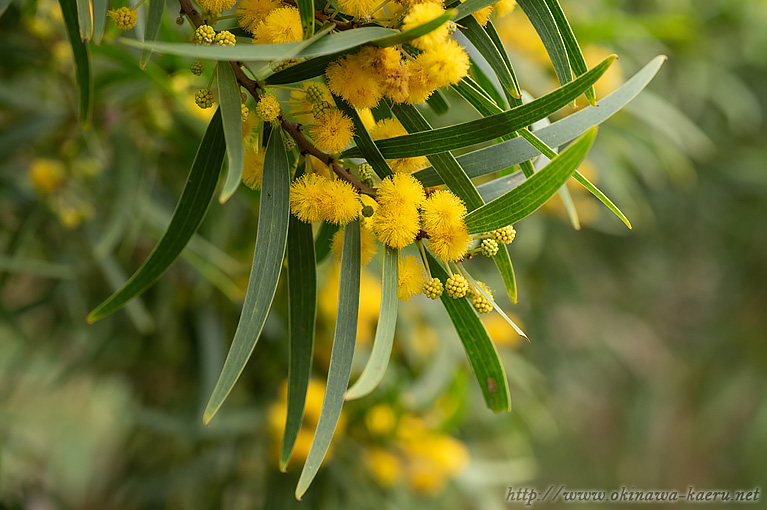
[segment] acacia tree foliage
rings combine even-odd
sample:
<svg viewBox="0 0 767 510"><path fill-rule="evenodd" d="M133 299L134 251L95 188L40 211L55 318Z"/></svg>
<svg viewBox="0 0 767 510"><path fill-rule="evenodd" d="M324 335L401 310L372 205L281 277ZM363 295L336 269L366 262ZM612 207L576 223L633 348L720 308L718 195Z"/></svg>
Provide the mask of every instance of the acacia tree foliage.
<svg viewBox="0 0 767 510"><path fill-rule="evenodd" d="M381 379L391 353L398 299L420 291L441 300L461 340L488 409L508 412L512 405L505 371L478 314L495 310L523 335L495 302L491 291L471 276L463 261L480 252L494 260L510 300L516 303L516 283L507 244L513 239L511 225L531 214L558 192L567 201L565 183L574 178L630 228L630 223L619 208L577 170L596 138L596 126L630 102L652 79L665 58L654 59L610 95L597 98L593 86L613 62L614 56L589 69L558 0L526 0L518 2L541 38L561 86L540 98L523 100L524 77L517 76L487 12L495 1L470 0L439 5L424 15L415 4L359 7L356 3L317 5L305 0L270 5L251 20L253 31L215 29L228 18L219 13L235 4L179 0L179 23L188 23L190 41L158 41L165 2L149 0L143 41L123 39L121 43L142 49L137 64L145 67L153 52L196 57L215 68L215 94L208 85L194 97L200 108L218 104L201 142L184 189L165 233L134 276L87 316L90 323L104 318L150 287L179 256L200 225L215 195L224 203L238 190L241 180L260 188L259 215L252 268L241 316L227 359L204 412L203 421L209 424L240 377L264 326L285 261L289 292L290 362L287 415L280 464L287 466L301 424L311 368L317 296L315 267L328 252L333 234L342 245L339 302L327 383L318 426L295 493L300 498L309 486L327 453L344 401L369 394ZM97 92L91 78L90 44L100 38L108 14L120 28L132 28L138 16L131 7L106 12L104 0L59 0L76 64L81 121L87 128ZM349 388L359 304L360 270L365 254L365 236L374 234L383 247L381 311L371 357L360 378ZM421 102L439 115L452 107L443 91L450 88L480 115L477 119L435 129L423 118ZM288 110L289 101L273 92L288 84L301 93L312 111ZM583 94L591 105L550 124L543 122ZM374 130L394 118L402 131L378 137ZM415 259L399 252L414 242L430 279ZM237 9L241 20L256 8L241 2ZM409 213L415 214L413 232L402 232ZM495 76L489 78L475 61L483 60ZM314 124L307 129L300 119L310 114ZM452 222L449 231L440 231L443 217ZM418 161L402 172L399 161ZM323 222L315 235L308 223ZM449 33L462 33L460 45Z"/></svg>

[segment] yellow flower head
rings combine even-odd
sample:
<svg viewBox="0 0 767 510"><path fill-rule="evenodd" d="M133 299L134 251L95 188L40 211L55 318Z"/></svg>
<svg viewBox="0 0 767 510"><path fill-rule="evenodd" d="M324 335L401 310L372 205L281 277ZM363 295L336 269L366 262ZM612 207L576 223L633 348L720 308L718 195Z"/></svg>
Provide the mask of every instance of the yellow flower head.
<svg viewBox="0 0 767 510"><path fill-rule="evenodd" d="M463 258L472 242L472 239L461 219L461 225L453 228L441 230L430 235L430 247L437 257L445 261L458 261Z"/></svg>
<svg viewBox="0 0 767 510"><path fill-rule="evenodd" d="M517 4L515 0L502 0L492 5L494 6L496 14L499 18L504 17L511 13L515 8Z"/></svg>
<svg viewBox="0 0 767 510"><path fill-rule="evenodd" d="M380 4L380 0L338 0L338 5L341 11L357 18L372 14L373 10Z"/></svg>
<svg viewBox="0 0 767 510"><path fill-rule="evenodd" d="M335 61L328 66L325 74L328 85L331 91L344 99L356 108L373 108L377 105L383 94L379 82L377 73L373 68L367 52L360 52Z"/></svg>
<svg viewBox="0 0 767 510"><path fill-rule="evenodd" d="M495 4L483 8L479 10L474 12L473 15L476 21L482 26L486 26L489 21L490 17L493 12L495 8ZM463 2L464 0L460 0Z"/></svg>
<svg viewBox="0 0 767 510"><path fill-rule="evenodd" d="M375 236L368 227L363 227L361 230L360 244L361 252L361 265L365 266L371 261L377 250L377 245ZM333 237L331 241L331 248L334 254L339 261L341 260L344 233L344 229L340 229Z"/></svg>
<svg viewBox="0 0 767 510"><path fill-rule="evenodd" d="M382 487L391 487L397 484L400 480L403 470L402 462L398 456L388 451L378 447L371 447L365 450L365 463L373 476Z"/></svg>
<svg viewBox="0 0 767 510"><path fill-rule="evenodd" d="M413 295L422 294L422 289L426 279L426 274L422 264L413 256L399 257L398 270L398 284L399 282L398 295L400 301L409 301Z"/></svg>
<svg viewBox="0 0 767 510"><path fill-rule="evenodd" d="M402 30L404 31L415 28L440 16L445 12L440 4L428 2L430 3L420 3L413 6L403 20ZM448 24L446 21L436 29L425 35L414 39L410 42L416 47L423 50L429 50L444 43L449 34L448 29Z"/></svg>
<svg viewBox="0 0 767 510"><path fill-rule="evenodd" d="M199 6L208 11L212 13L218 13L226 9L231 8L235 4L237 0L198 0Z"/></svg>
<svg viewBox="0 0 767 510"><path fill-rule="evenodd" d="M400 249L412 243L419 231L420 225L418 212L416 207L393 204L394 205L379 206L374 215L369 220L370 227L380 241L390 247Z"/></svg>
<svg viewBox="0 0 767 510"><path fill-rule="evenodd" d="M319 149L333 153L339 152L346 148L351 143L354 131L353 121L337 109L331 108L326 110L320 114L315 123L309 130L309 132Z"/></svg>
<svg viewBox="0 0 767 510"><path fill-rule="evenodd" d="M299 41L303 39L303 31L299 11L296 7L289 6L285 6L271 10L264 20L257 25L255 33L256 42L260 44L276 44Z"/></svg>
<svg viewBox="0 0 767 510"><path fill-rule="evenodd" d="M258 151L254 148L248 146L245 150L243 161L243 168L242 179L244 184L253 191L261 188L265 152L262 150Z"/></svg>
<svg viewBox="0 0 767 510"><path fill-rule="evenodd" d="M291 212L300 220L309 223L319 221L325 218L327 194L327 187L330 182L327 178L316 174L305 174L291 183L290 202Z"/></svg>
<svg viewBox="0 0 767 510"><path fill-rule="evenodd" d="M423 204L422 209L422 216L424 228L429 235L446 229L451 230L457 227L464 226L463 218L466 214L466 209L461 199L448 190L438 190L430 195Z"/></svg>
<svg viewBox="0 0 767 510"><path fill-rule="evenodd" d="M437 85L433 81L420 61L416 60L407 62L407 66L409 75L408 86L408 97L406 102L410 104L417 104L426 101L436 89Z"/></svg>
<svg viewBox="0 0 767 510"><path fill-rule="evenodd" d="M336 225L345 225L359 217L362 207L358 194L350 183L341 179L337 179L327 183L325 187L326 200L324 202L325 206L324 215L325 220Z"/></svg>
<svg viewBox="0 0 767 510"><path fill-rule="evenodd" d="M377 200L381 206L400 205L408 207L416 208L422 204L426 197L422 186L419 181L410 175L404 174L396 174L383 180L377 191L376 196Z"/></svg>
<svg viewBox="0 0 767 510"><path fill-rule="evenodd" d="M257 104L255 110L260 119L266 122L272 122L278 119L278 117L282 114L279 102L272 94L264 94Z"/></svg>
<svg viewBox="0 0 767 510"><path fill-rule="evenodd" d="M256 29L259 23L273 10L279 5L279 0L240 0L236 10L239 26L252 34L256 34Z"/></svg>
<svg viewBox="0 0 767 510"><path fill-rule="evenodd" d="M33 185L38 192L43 194L47 194L58 188L62 183L66 174L64 165L60 161L51 159L37 159L31 165L29 171L29 176Z"/></svg>
<svg viewBox="0 0 767 510"><path fill-rule="evenodd" d="M470 65L469 57L462 46L454 38L447 38L442 44L423 53L417 57L417 61L420 62L429 79L435 83L437 87L445 86L457 83L467 75Z"/></svg>
<svg viewBox="0 0 767 510"><path fill-rule="evenodd" d="M135 25L137 21L137 15L136 11L127 7L122 7L115 10L109 10L107 13L109 17L113 20L118 29L126 31L132 29Z"/></svg>
<svg viewBox="0 0 767 510"><path fill-rule="evenodd" d="M379 120L369 131L373 140L379 140L408 134L407 132L398 120L393 118ZM428 159L422 155L418 157L410 158L387 159L387 161L395 173L405 173L410 174L416 171L428 167Z"/></svg>

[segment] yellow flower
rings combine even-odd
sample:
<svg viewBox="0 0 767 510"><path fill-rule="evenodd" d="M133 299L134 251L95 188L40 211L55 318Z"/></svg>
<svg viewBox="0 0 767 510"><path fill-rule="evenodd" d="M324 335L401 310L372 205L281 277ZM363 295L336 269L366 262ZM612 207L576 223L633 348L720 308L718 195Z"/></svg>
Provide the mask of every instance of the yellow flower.
<svg viewBox="0 0 767 510"><path fill-rule="evenodd" d="M291 184L290 201L291 212L300 220L309 223L323 220L325 216L327 195L326 190L327 186L330 182L327 178L314 174L304 174Z"/></svg>
<svg viewBox="0 0 767 510"><path fill-rule="evenodd" d="M373 140L379 140L409 134L397 119L391 118L389 119L383 119L376 123L369 131ZM428 159L422 155L418 157L410 158L387 159L387 161L395 173L412 173L428 166Z"/></svg>
<svg viewBox="0 0 767 510"><path fill-rule="evenodd" d="M437 85L430 77L423 65L419 60L407 62L407 67L409 72L408 89L408 97L406 102L410 104L417 104L426 101L436 89Z"/></svg>
<svg viewBox="0 0 767 510"><path fill-rule="evenodd" d="M497 17L501 18L506 16L515 10L516 4L515 0L500 0L498 3L493 4Z"/></svg>
<svg viewBox="0 0 767 510"><path fill-rule="evenodd" d="M198 4L204 9L212 13L218 13L233 6L236 2L236 0L198 0Z"/></svg>
<svg viewBox="0 0 767 510"><path fill-rule="evenodd" d="M122 7L115 10L109 10L107 13L109 17L113 20L118 29L126 31L132 29L135 25L137 21L137 15L136 11L127 7Z"/></svg>
<svg viewBox="0 0 767 510"><path fill-rule="evenodd" d="M440 491L449 479L460 473L468 462L469 457L468 450L460 441L444 434L428 433L429 434L406 443L404 447L408 460L406 471L410 485L415 491L426 494L434 494Z"/></svg>
<svg viewBox="0 0 767 510"><path fill-rule="evenodd" d="M303 31L299 11L296 7L288 6L277 8L271 11L262 22L257 25L255 35L257 43L262 44L276 44L299 41L303 39Z"/></svg>
<svg viewBox="0 0 767 510"><path fill-rule="evenodd" d="M402 31L413 29L442 15L445 11L439 4L430 2L417 4L413 6L403 20ZM414 39L410 42L416 47L423 50L431 49L439 45L443 44L449 35L447 21L436 29L425 35Z"/></svg>
<svg viewBox="0 0 767 510"><path fill-rule="evenodd" d="M256 114L265 122L271 122L277 120L282 112L278 101L272 94L264 94L256 105Z"/></svg>
<svg viewBox="0 0 767 510"><path fill-rule="evenodd" d="M381 207L396 204L400 204L417 207L421 205L426 197L422 186L419 181L412 176L405 174L396 174L383 180L375 195Z"/></svg>
<svg viewBox="0 0 767 510"><path fill-rule="evenodd" d="M256 29L259 23L273 10L279 5L279 0L240 0L236 10L239 26L252 34L256 34Z"/></svg>
<svg viewBox="0 0 767 510"><path fill-rule="evenodd" d="M472 241L463 219L466 213L466 209L462 201L451 192L446 190L440 190L433 193L424 203L422 209L422 216L424 228L429 236L431 249L441 260L450 261L459 261L464 257Z"/></svg>
<svg viewBox="0 0 767 510"><path fill-rule="evenodd" d="M335 61L328 66L325 74L329 88L335 94L341 97L356 108L373 108L377 105L383 94L379 85L378 76L369 59L369 53L360 52Z"/></svg>
<svg viewBox="0 0 767 510"><path fill-rule="evenodd" d="M400 173L383 180L376 195L379 206L369 221L370 227L381 242L393 248L401 248L413 242L420 229L420 220L417 207L425 200L425 194L421 185L415 178L410 175Z"/></svg>
<svg viewBox="0 0 767 510"><path fill-rule="evenodd" d="M33 185L38 192L43 194L47 194L58 188L62 183L66 173L64 165L60 161L51 159L37 159L31 165L29 171L29 176Z"/></svg>
<svg viewBox="0 0 767 510"><path fill-rule="evenodd" d="M337 109L327 109L320 114L315 123L309 130L309 132L319 149L333 153L339 152L344 149L351 143L354 131L354 126L352 120Z"/></svg>
<svg viewBox="0 0 767 510"><path fill-rule="evenodd" d="M474 12L473 15L477 22L482 26L486 26L495 7L495 5L491 5ZM463 2L464 0L460 0Z"/></svg>
<svg viewBox="0 0 767 510"><path fill-rule="evenodd" d="M438 46L426 51L417 57L429 79L439 87L445 86L457 83L467 75L470 65L469 57L462 46L454 38L447 38L443 43Z"/></svg>
<svg viewBox="0 0 767 510"><path fill-rule="evenodd" d="M416 257L412 256L399 257L398 272L398 278L399 282L398 293L399 300L404 301L409 301L413 295L422 294L422 289L426 279L426 274L423 266Z"/></svg>
<svg viewBox="0 0 767 510"><path fill-rule="evenodd" d="M365 450L365 463L371 473L381 486L386 487L391 487L397 484L401 478L402 474L402 462L398 456L381 448L373 447Z"/></svg>
<svg viewBox="0 0 767 510"><path fill-rule="evenodd" d="M247 187L253 190L257 190L261 188L261 184L264 164L264 156L265 152L263 150L257 151L254 148L248 147L245 151L243 158L243 166L242 181Z"/></svg>
<svg viewBox="0 0 767 510"><path fill-rule="evenodd" d="M394 47L380 48L369 47L362 50L370 53L370 59L373 63L372 65L377 73L380 86L383 94L392 99L394 102L401 103L406 101L409 95L409 70L405 62L403 62L400 51Z"/></svg>
<svg viewBox="0 0 767 510"><path fill-rule="evenodd" d="M341 11L357 18L372 14L373 10L380 4L380 0L338 0L338 5Z"/></svg>
<svg viewBox="0 0 767 510"><path fill-rule="evenodd" d="M362 207L358 193L349 182L339 179L327 182L325 187L326 199L324 202L325 206L324 215L325 220L336 225L345 225L359 217Z"/></svg>
<svg viewBox="0 0 767 510"><path fill-rule="evenodd" d="M388 435L393 431L396 424L396 417L390 405L384 404L378 404L367 411L365 415L365 423L369 432L374 435L379 436L384 436Z"/></svg>
<svg viewBox="0 0 767 510"><path fill-rule="evenodd" d="M460 261L465 255L472 242L472 238L467 231L465 225L436 232L434 235L430 235L429 242L429 246L438 258L445 261Z"/></svg>
<svg viewBox="0 0 767 510"><path fill-rule="evenodd" d="M371 261L377 250L377 243L374 235L366 225L361 228L360 246L361 250L361 264L363 267ZM331 241L331 249L339 262L341 259L343 243L344 229L340 229L333 237Z"/></svg>

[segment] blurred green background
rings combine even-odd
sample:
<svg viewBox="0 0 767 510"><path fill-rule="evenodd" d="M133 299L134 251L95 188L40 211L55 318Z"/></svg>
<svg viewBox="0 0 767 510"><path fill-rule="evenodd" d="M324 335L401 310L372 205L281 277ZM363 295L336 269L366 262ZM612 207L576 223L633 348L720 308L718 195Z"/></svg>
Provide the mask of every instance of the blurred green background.
<svg viewBox="0 0 767 510"><path fill-rule="evenodd" d="M592 197L571 185L584 228L574 231L556 199L519 225L511 248L520 290L520 304L500 303L522 323L533 343L522 343L496 315L486 322L509 374L514 410L499 416L486 410L458 340L439 307L422 297L401 305L394 357L381 389L347 406L330 457L301 505L292 499L300 458L282 475L275 465L287 371L286 300L283 281L260 342L234 393L208 429L201 425L201 413L237 323L256 231L258 195L244 188L225 206L214 203L199 233L170 272L125 310L89 327L84 316L139 266L164 230L184 182L208 117L193 106L192 92L206 84L210 71L195 79L185 59L156 55L146 71L139 70L137 53L116 42L117 32L110 26L102 44L91 48L95 71L95 110L92 128L83 133L77 118L77 89L58 4L49 0L14 0L0 19L0 406L0 508L504 508L507 486L545 489L551 484L593 489L750 489L767 480L767 264L767 240L762 223L767 216L767 133L763 125L767 98L767 1L562 1L589 59L619 53L618 69L600 83L603 96L660 52L671 57L647 91L602 127L584 169L634 222L630 232ZM523 87L537 95L554 87L550 66L521 11L497 22ZM298 450L307 448L319 408L332 335L337 269L332 255L320 266L320 309L313 384ZM375 260L364 278L356 368L363 366L377 318L379 279ZM188 36L169 2L160 38L180 40ZM462 120L451 113L439 123Z"/></svg>

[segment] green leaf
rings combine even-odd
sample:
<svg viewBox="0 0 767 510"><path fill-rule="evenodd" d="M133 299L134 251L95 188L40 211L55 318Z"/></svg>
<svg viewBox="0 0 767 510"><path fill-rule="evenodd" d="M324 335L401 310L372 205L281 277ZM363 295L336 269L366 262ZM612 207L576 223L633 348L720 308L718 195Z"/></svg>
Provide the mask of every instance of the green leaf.
<svg viewBox="0 0 767 510"><path fill-rule="evenodd" d="M108 0L93 0L92 4L93 8L93 32L92 41L97 45L101 43L106 24L106 20L108 7Z"/></svg>
<svg viewBox="0 0 767 510"><path fill-rule="evenodd" d="M578 44L573 31L558 1L559 0L545 0L548 7L554 19L565 46L570 65L576 77L588 71L588 67L579 45ZM593 87L585 92L587 99L592 106L596 106L596 95Z"/></svg>
<svg viewBox="0 0 767 510"><path fill-rule="evenodd" d="M430 162L440 175L443 181L450 189L454 193L463 200L468 209L472 210L482 205L483 201L474 185L457 162L454 156L448 152L427 156ZM390 108L409 133L418 132L433 133L432 128L414 106L405 104L394 104ZM406 135L410 137L419 135Z"/></svg>
<svg viewBox="0 0 767 510"><path fill-rule="evenodd" d="M145 34L145 42L152 42L156 41L160 30L165 4L165 0L150 0L148 9L148 13ZM140 68L144 70L151 56L152 50L148 48L143 48L140 57ZM226 119L225 114L223 119Z"/></svg>
<svg viewBox="0 0 767 510"><path fill-rule="evenodd" d="M616 57L610 56L589 72L558 89L535 100L502 113L452 126L382 140L376 143L383 156L388 159L435 154L469 146L509 134L552 114L569 103L580 95L604 73ZM356 147L343 152L341 157L360 157L360 152Z"/></svg>
<svg viewBox="0 0 767 510"><path fill-rule="evenodd" d="M442 115L446 114L449 110L450 106L445 95L440 89L436 89L427 100L427 103L429 107L435 115Z"/></svg>
<svg viewBox="0 0 767 510"><path fill-rule="evenodd" d="M590 149L596 135L597 128L592 128L555 158L545 167L521 184L502 196L471 212L464 218L470 234L488 232L514 223L526 217L541 206L558 191L561 186L567 181L583 160Z"/></svg>
<svg viewBox="0 0 767 510"><path fill-rule="evenodd" d="M502 277L509 298L513 303L517 303L517 288L515 275L510 256L506 246L502 244L493 259Z"/></svg>
<svg viewBox="0 0 767 510"><path fill-rule="evenodd" d="M317 299L316 266L311 224L303 222L291 215L289 219L287 254L287 283L289 295L289 328L290 336L287 404L287 413L279 463L280 469L285 471L301 427L311 370ZM303 167L296 172L297 177L303 173Z"/></svg>
<svg viewBox="0 0 767 510"><path fill-rule="evenodd" d="M523 10L534 27L545 47L551 61L560 84L564 85L572 80L572 71L568 57L567 50L554 18L545 0L519 0L517 3Z"/></svg>
<svg viewBox="0 0 767 510"><path fill-rule="evenodd" d="M496 349L483 325L469 301L465 298L453 299L444 292L440 299L456 329L481 390L487 406L495 412L507 411L511 410L511 404L507 378ZM431 254L427 252L428 263L433 276L444 282L449 276L443 266Z"/></svg>
<svg viewBox="0 0 767 510"><path fill-rule="evenodd" d="M304 39L308 39L314 35L314 27L315 23L314 16L314 4L313 0L297 0L296 5L299 11L304 34Z"/></svg>
<svg viewBox="0 0 767 510"><path fill-rule="evenodd" d="M225 150L224 138L220 115L218 110L211 120L199 148L180 199L166 231L148 258L123 287L112 295L89 314L87 321L92 323L105 317L118 309L131 299L144 291L158 279L178 257L203 220L211 201L219 175Z"/></svg>
<svg viewBox="0 0 767 510"><path fill-rule="evenodd" d="M397 318L398 294L399 281L398 276L398 250L386 247L382 267L382 291L379 317L371 355L363 371L355 383L345 394L345 400L352 400L366 396L376 388L384 376L391 354Z"/></svg>
<svg viewBox="0 0 767 510"><path fill-rule="evenodd" d="M496 29L492 21L488 21L488 22L484 29L490 39L496 47L507 67L515 84L516 84L515 91L519 93L519 83L514 70L504 46ZM522 103L521 98L510 104L512 107Z"/></svg>
<svg viewBox="0 0 767 510"><path fill-rule="evenodd" d="M620 110L633 99L646 87L656 74L665 60L666 56L660 56L655 58L613 93L600 100L598 107L588 107L533 133L550 147L558 147L580 136L590 128L599 125ZM469 177L474 178L508 168L539 155L538 151L522 138L516 138L458 157L458 161ZM414 174L426 186L434 186L444 183L433 168L428 168Z"/></svg>
<svg viewBox="0 0 767 510"><path fill-rule="evenodd" d="M80 33L76 0L59 0L59 2L66 27L69 40L73 50L76 72L77 81L80 92L80 121L86 129L90 124L91 108L93 90L93 78L90 66L90 56L88 45L83 42L80 36Z"/></svg>
<svg viewBox="0 0 767 510"><path fill-rule="evenodd" d="M296 498L300 500L316 475L325 456L339 419L344 400L344 395L349 381L355 344L359 305L360 289L360 224L358 219L346 225L344 236L340 274L339 297L335 331L324 398L315 434L295 491Z"/></svg>
<svg viewBox="0 0 767 510"><path fill-rule="evenodd" d="M339 230L339 226L327 222L323 222L320 227L314 242L315 244L315 249L317 264L321 263L330 252L331 248L331 242L334 235Z"/></svg>
<svg viewBox="0 0 767 510"><path fill-rule="evenodd" d="M500 314L515 331L519 335L523 337L529 341L529 339L522 329L517 326L494 300L492 296L487 291L477 284L476 280L466 271L464 273L472 284L479 292L479 293L489 301L495 311Z"/></svg>
<svg viewBox="0 0 767 510"><path fill-rule="evenodd" d="M234 46L208 45L200 45L189 43L151 42L142 42L124 38L119 40L127 45L142 48L148 48L158 52L203 59L208 59L234 61L264 61L283 60L287 58L308 58L332 54L353 48L382 39L387 36L400 33L395 30L377 27L363 27L357 29L344 31L326 36L307 46L305 41L277 44L238 44ZM295 48L302 48L298 52Z"/></svg>
<svg viewBox="0 0 767 510"><path fill-rule="evenodd" d="M272 129L266 149L259 212L257 236L252 268L242 312L233 341L221 373L204 412L203 422L207 425L218 411L242 372L251 354L260 335L275 294L286 249L289 217L290 171L280 129Z"/></svg>
<svg viewBox="0 0 767 510"><path fill-rule="evenodd" d="M393 174L392 170L388 163L380 153L356 110L338 96L333 95L334 101L338 109L352 119L354 126L354 139L356 144L360 149L364 157L376 173L378 177L382 179Z"/></svg>
<svg viewBox="0 0 767 510"><path fill-rule="evenodd" d="M229 62L221 62L216 67L220 106L228 159L226 178L219 197L219 203L225 203L237 190L242 180L243 164L242 119L240 88L234 73L232 66Z"/></svg>
<svg viewBox="0 0 767 510"><path fill-rule="evenodd" d="M476 12L497 2L498 0L493 1L491 0L466 0L465 2L461 3L455 7L456 13L454 18L458 21L463 21L468 16ZM450 5L456 5L455 2Z"/></svg>
<svg viewBox="0 0 767 510"><path fill-rule="evenodd" d="M475 86L480 93L493 101L502 111L506 109L506 103L494 84L472 58L472 64L469 75L463 79L465 80L470 77L472 77L476 83Z"/></svg>
<svg viewBox="0 0 767 510"><path fill-rule="evenodd" d="M91 39L93 30L93 24L90 0L77 0L78 21L81 40L87 42Z"/></svg>
<svg viewBox="0 0 767 510"><path fill-rule="evenodd" d="M468 17L460 21L464 26L459 25L460 30L485 59L495 74L499 81L505 96L510 105L515 106L520 104L520 94L518 85L504 59L500 54L499 50L483 27L472 17Z"/></svg>

